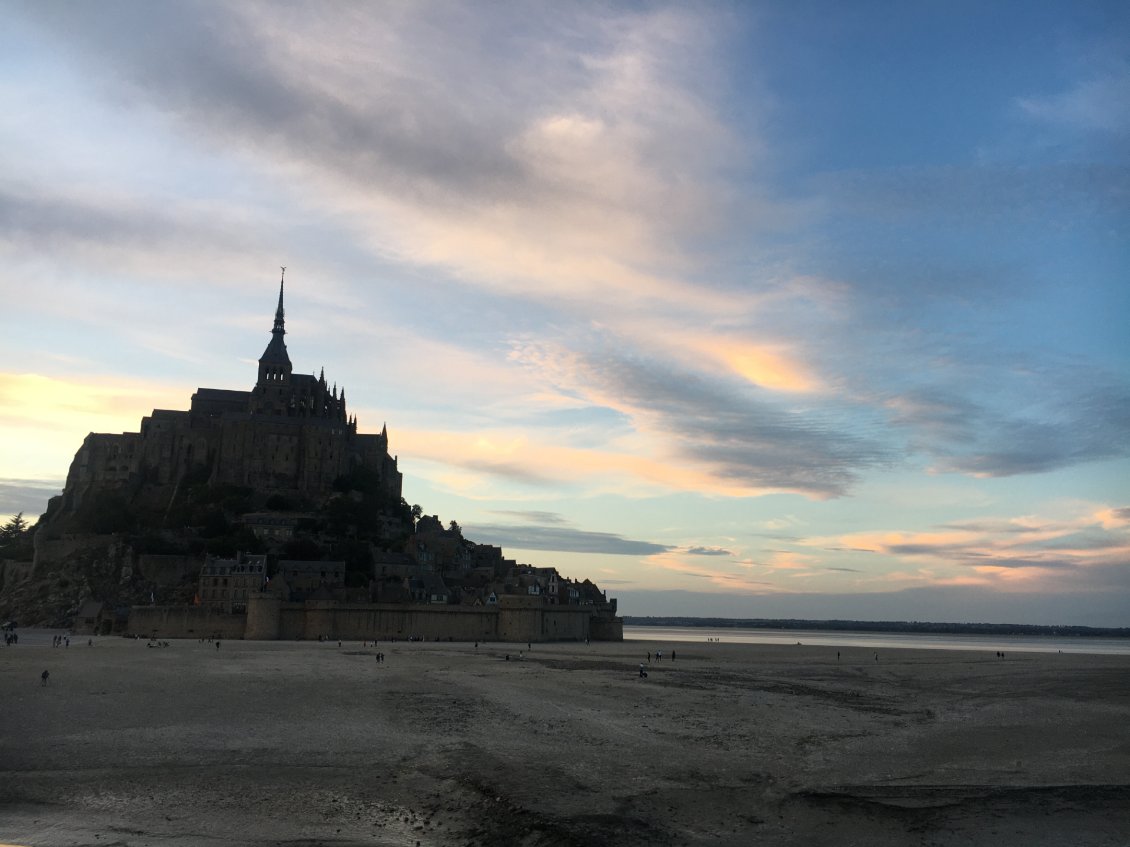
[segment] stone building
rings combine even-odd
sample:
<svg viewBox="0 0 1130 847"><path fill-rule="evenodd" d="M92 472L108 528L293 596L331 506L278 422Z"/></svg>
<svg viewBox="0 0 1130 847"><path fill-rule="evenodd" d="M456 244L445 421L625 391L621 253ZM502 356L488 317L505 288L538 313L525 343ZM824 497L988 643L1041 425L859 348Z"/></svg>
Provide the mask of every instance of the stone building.
<svg viewBox="0 0 1130 847"><path fill-rule="evenodd" d="M201 571L196 599L198 604L215 608L224 612L238 614L246 612L249 595L262 591L266 580L266 555L239 554L233 559L208 557Z"/></svg>

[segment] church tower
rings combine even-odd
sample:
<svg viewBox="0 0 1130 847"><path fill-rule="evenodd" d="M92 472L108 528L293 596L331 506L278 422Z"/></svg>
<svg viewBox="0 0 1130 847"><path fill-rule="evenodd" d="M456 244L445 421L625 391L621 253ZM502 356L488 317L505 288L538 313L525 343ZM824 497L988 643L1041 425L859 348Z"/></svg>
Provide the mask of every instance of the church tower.
<svg viewBox="0 0 1130 847"><path fill-rule="evenodd" d="M280 280L280 288L277 308L272 329L272 338L259 361L259 366L257 386L289 384L292 371L292 366L284 340L285 330L284 294L285 268L283 268L283 276Z"/></svg>
<svg viewBox="0 0 1130 847"><path fill-rule="evenodd" d="M258 379L252 393L251 412L258 414L285 414L289 413L288 402L293 393L292 382L292 366L284 340L285 332L284 290L285 276L285 268L282 268L283 274L280 280L280 290L271 339L258 362Z"/></svg>

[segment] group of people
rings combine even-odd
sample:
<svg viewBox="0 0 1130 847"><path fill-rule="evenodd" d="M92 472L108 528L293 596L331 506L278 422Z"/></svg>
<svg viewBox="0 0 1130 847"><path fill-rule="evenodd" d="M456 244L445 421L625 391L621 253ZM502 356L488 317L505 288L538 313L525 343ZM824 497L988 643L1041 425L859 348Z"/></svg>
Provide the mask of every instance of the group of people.
<svg viewBox="0 0 1130 847"><path fill-rule="evenodd" d="M645 664L641 662L639 666L639 678L647 678L648 674L646 670ZM657 649L654 653L654 661L657 662L661 661L663 656L663 651ZM647 664L651 664L653 660L653 653L649 650L646 654ZM676 650L671 650L669 660L673 662L676 658Z"/></svg>
<svg viewBox="0 0 1130 847"><path fill-rule="evenodd" d="M54 635L52 641L52 647L59 647L61 646L69 648L70 641L69 636L61 635Z"/></svg>

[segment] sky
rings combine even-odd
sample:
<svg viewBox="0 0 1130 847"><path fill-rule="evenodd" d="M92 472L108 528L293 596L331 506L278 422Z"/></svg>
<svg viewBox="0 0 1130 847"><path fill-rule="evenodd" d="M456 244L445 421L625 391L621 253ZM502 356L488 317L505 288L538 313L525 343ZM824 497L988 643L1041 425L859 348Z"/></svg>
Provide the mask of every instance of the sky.
<svg viewBox="0 0 1130 847"><path fill-rule="evenodd" d="M1130 626L1130 59L1130 5L1120 2L483 2L0 2L0 515L41 513L87 433L133 431L153 408L185 409L197 386L250 390L271 330L281 266L286 266L287 344L296 372L318 372L343 389L364 433L387 427L408 500L521 561L599 583L625 614L965 621Z"/></svg>

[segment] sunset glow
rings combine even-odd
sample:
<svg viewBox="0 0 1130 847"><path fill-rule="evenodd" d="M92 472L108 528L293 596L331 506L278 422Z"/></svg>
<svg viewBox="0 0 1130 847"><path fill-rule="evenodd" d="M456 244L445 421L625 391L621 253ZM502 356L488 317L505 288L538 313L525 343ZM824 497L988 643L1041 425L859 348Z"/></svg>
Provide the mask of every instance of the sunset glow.
<svg viewBox="0 0 1130 847"><path fill-rule="evenodd" d="M362 433L387 429L409 502L520 560L601 582L625 614L981 620L1130 626L1130 288L1125 284L1127 65L1117 34L1129 31L1126 4L1050 2L1003 22L997 6L844 7L833 3L595 4L336 4L9 4L0 41L1 257L0 516L41 514L87 433L133 431L154 408L185 409L198 386L248 390L270 331L281 266L287 266L287 346L297 372L319 372L345 389Z"/></svg>

